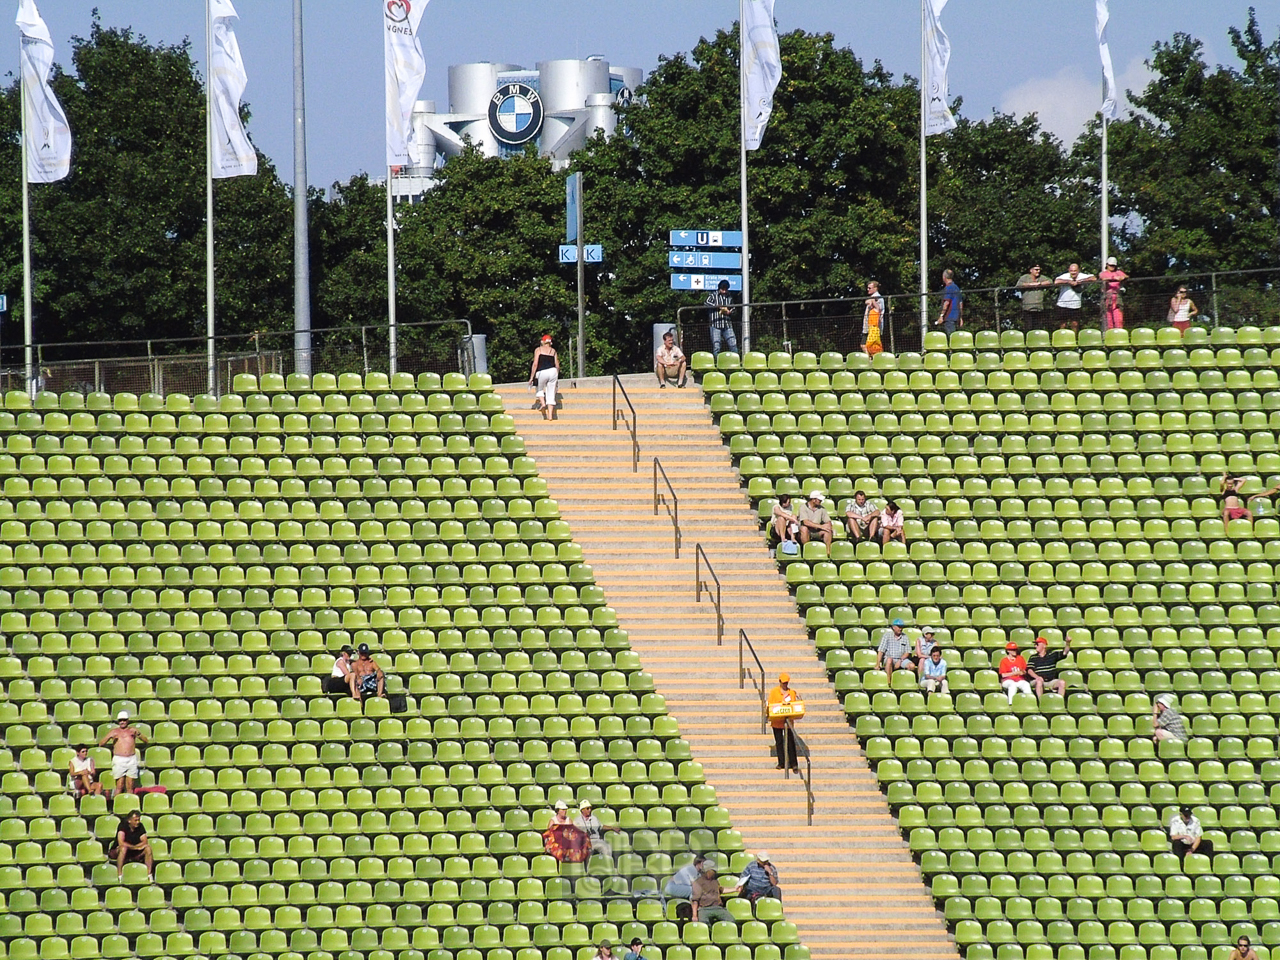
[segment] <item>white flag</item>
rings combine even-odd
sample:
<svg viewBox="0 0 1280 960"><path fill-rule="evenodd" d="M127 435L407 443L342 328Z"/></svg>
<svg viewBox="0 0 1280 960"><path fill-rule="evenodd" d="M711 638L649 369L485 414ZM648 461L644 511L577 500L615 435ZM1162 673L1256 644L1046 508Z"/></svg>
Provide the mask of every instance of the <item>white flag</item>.
<svg viewBox="0 0 1280 960"><path fill-rule="evenodd" d="M926 41L927 53L924 82L927 93L927 108L924 123L926 136L943 133L956 127L956 122L950 111L947 72L951 51L949 39L941 27L940 17L948 0L923 0L926 18Z"/></svg>
<svg viewBox="0 0 1280 960"><path fill-rule="evenodd" d="M27 177L30 182L51 183L66 177L69 173L71 154L71 131L64 112L49 85L55 51L48 28L40 16L34 0L20 0L16 22L21 32L21 84Z"/></svg>
<svg viewBox="0 0 1280 960"><path fill-rule="evenodd" d="M1116 120L1120 115L1113 65L1107 35L1107 26L1109 18L1108 0L1096 0L1096 31L1105 84L1104 99L1101 109L1102 116L1109 120Z"/></svg>
<svg viewBox="0 0 1280 960"><path fill-rule="evenodd" d="M744 67L743 108L746 113L745 124L745 149L754 151L760 147L773 107L773 97L782 75L779 43L774 20L774 0L745 0L742 22Z"/></svg>
<svg viewBox="0 0 1280 960"><path fill-rule="evenodd" d="M209 69L212 116L212 175L215 179L255 175L257 171L257 155L243 128L239 110L247 79L233 25L238 16L230 0L209 0L211 7L212 31L212 61Z"/></svg>
<svg viewBox="0 0 1280 960"><path fill-rule="evenodd" d="M387 165L391 167L414 165L420 160L411 127L412 110L426 75L426 61L416 34L428 0L384 0L384 41L386 80L386 143Z"/></svg>

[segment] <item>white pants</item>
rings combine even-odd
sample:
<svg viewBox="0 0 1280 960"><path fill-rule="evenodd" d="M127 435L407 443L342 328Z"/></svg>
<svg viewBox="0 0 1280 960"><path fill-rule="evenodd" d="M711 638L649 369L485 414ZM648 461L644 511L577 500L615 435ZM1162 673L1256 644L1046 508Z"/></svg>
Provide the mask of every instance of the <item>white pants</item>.
<svg viewBox="0 0 1280 960"><path fill-rule="evenodd" d="M949 693L948 685L946 679L930 678L925 678L920 681L920 685L923 690L929 693L938 692L945 694Z"/></svg>
<svg viewBox="0 0 1280 960"><path fill-rule="evenodd" d="M1024 680L1004 680L1001 685L1007 695L1009 703L1013 703L1015 695L1020 692L1029 695L1034 694L1028 681Z"/></svg>
<svg viewBox="0 0 1280 960"><path fill-rule="evenodd" d="M556 392L558 384L558 369L552 367L537 371L536 380L538 388L536 396L541 399L549 406L556 406Z"/></svg>

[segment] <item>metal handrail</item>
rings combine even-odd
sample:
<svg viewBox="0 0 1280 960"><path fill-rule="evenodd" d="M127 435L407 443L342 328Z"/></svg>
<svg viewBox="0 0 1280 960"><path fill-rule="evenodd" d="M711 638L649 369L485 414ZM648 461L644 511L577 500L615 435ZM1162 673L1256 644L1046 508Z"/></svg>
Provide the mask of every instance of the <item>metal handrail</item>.
<svg viewBox="0 0 1280 960"><path fill-rule="evenodd" d="M653 500L654 516L658 515L659 504L665 505L672 520L674 533L674 558L678 559L680 555L681 539L681 531L679 519L679 501L667 475L658 458L653 457ZM668 490L668 494L659 494L658 481L659 472Z"/></svg>
<svg viewBox="0 0 1280 960"><path fill-rule="evenodd" d="M613 375L613 401L612 428L616 431L620 420L628 425L632 443L633 473L638 473L639 450L636 412L617 374ZM625 413L618 404L618 395L620 391L627 407L630 411L630 420L628 421Z"/></svg>
<svg viewBox="0 0 1280 960"><path fill-rule="evenodd" d="M717 646L721 646L723 642L724 628L724 620L722 604L722 591L721 584L711 565L706 553L701 544L697 544L695 556L695 601L700 603L704 585L702 574L702 568L705 562L706 570L714 584L715 592L712 602L716 610L717 622ZM711 595L711 582L705 582L706 592Z"/></svg>
<svg viewBox="0 0 1280 960"><path fill-rule="evenodd" d="M767 692L765 686L765 672L762 664L749 638L744 629L739 629L739 683L740 689L745 689L745 679L749 672L746 668L744 662L744 646L750 650L759 671L757 684L757 675L752 676L753 684L758 690L761 702L761 733L765 733L767 728L767 715L768 711Z"/></svg>
<svg viewBox="0 0 1280 960"><path fill-rule="evenodd" d="M805 785L807 805L807 824L812 827L815 800L812 787L811 752L806 742L795 732L794 721L788 717L785 722L786 728L791 735L790 738L784 738L784 744L789 744L794 741L797 752L797 759L805 759L805 768L802 773L797 763L795 767ZM789 779L792 766L791 759L789 755L785 761L784 767L786 771L785 778Z"/></svg>

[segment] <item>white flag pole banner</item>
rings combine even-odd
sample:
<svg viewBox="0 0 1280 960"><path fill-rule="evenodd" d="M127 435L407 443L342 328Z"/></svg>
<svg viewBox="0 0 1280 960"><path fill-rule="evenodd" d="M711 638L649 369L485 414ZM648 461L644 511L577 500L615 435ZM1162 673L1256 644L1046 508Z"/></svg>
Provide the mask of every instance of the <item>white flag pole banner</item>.
<svg viewBox="0 0 1280 960"><path fill-rule="evenodd" d="M773 107L773 97L782 75L779 43L774 18L775 0L745 0L741 28L744 32L745 42L743 46L746 56L744 75L743 107L746 112L745 139L745 150L755 150L760 147Z"/></svg>
<svg viewBox="0 0 1280 960"><path fill-rule="evenodd" d="M28 143L24 145L28 181L38 183L53 183L69 174L71 155L71 131L65 114L49 84L55 51L48 28L38 12L35 0L20 0L16 23L21 33L21 81L23 121Z"/></svg>
<svg viewBox="0 0 1280 960"><path fill-rule="evenodd" d="M240 103L248 81L233 25L238 16L230 0L211 0L212 34L210 76L213 117L212 146L212 175L215 179L256 175L258 166L256 152L245 133L240 117Z"/></svg>
<svg viewBox="0 0 1280 960"><path fill-rule="evenodd" d="M928 96L928 105L925 120L925 132L926 136L943 133L956 127L956 122L949 108L949 98L947 73L951 52L950 40L942 28L940 18L948 0L924 0L927 26L926 33L927 54L925 83Z"/></svg>
<svg viewBox="0 0 1280 960"><path fill-rule="evenodd" d="M1116 120L1120 114L1113 66L1107 34L1107 27L1109 19L1108 0L1096 0L1096 32L1105 85L1104 99L1101 109L1102 116L1108 120Z"/></svg>
<svg viewBox="0 0 1280 960"><path fill-rule="evenodd" d="M386 79L386 144L387 166L394 167L414 165L420 160L411 129L411 113L426 74L426 61L416 33L429 0L384 0L384 40Z"/></svg>

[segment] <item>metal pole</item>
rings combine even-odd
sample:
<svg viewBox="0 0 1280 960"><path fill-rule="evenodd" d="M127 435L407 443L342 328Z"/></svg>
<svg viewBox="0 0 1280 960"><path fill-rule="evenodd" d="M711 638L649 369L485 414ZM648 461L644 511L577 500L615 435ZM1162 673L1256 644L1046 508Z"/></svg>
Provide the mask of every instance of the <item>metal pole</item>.
<svg viewBox="0 0 1280 960"><path fill-rule="evenodd" d="M1211 282L1213 309L1213 326L1221 326L1220 312L1218 300L1217 273L1211 273Z"/></svg>
<svg viewBox="0 0 1280 960"><path fill-rule="evenodd" d="M1109 254L1109 183L1108 160L1108 118L1104 115L1102 119L1101 154L1101 260L1104 270ZM1104 84L1104 98L1105 96L1105 82Z"/></svg>
<svg viewBox="0 0 1280 960"><path fill-rule="evenodd" d="M921 0L921 51L920 108L920 148L919 165L920 195L920 301L919 305L922 351L928 327L927 303L928 281L927 196L926 130L928 100L927 77L927 58L925 0Z"/></svg>
<svg viewBox="0 0 1280 960"><path fill-rule="evenodd" d="M312 364L311 310L310 297L308 182L307 175L302 0L293 0L294 161L294 366L296 372L310 376Z"/></svg>
<svg viewBox="0 0 1280 960"><path fill-rule="evenodd" d="M740 0L739 23L740 45L740 94L739 98L740 116L740 212L742 239L742 339L741 350L744 355L751 349L750 284L750 257L749 242L747 160L746 139L747 131L746 77L747 65L746 61L747 49L745 30L745 0Z"/></svg>
<svg viewBox="0 0 1280 960"><path fill-rule="evenodd" d="M23 320L24 338L25 391L32 393L35 385L33 343L33 291L30 210L30 195L28 171L28 160L29 140L26 128L26 103L27 91L24 84L20 106L22 117L22 152L21 156L22 178L24 310Z"/></svg>
<svg viewBox="0 0 1280 960"><path fill-rule="evenodd" d="M583 187L582 174L578 172L578 202L576 207L577 263L578 309L577 377L585 377L586 366L585 353L585 287L584 216L585 194Z"/></svg>
<svg viewBox="0 0 1280 960"><path fill-rule="evenodd" d="M396 353L397 334L396 307L395 248L395 225L394 202L392 191L393 168L389 167L386 185L387 209L387 253L388 305L389 328L388 333L389 363L389 374L393 375L397 372Z"/></svg>
<svg viewBox="0 0 1280 960"><path fill-rule="evenodd" d="M206 205L206 330L207 364L207 393L217 394L217 378L215 344L214 204L213 191L213 159L212 142L214 134L213 119L213 96L212 17L210 0L206 0Z"/></svg>

